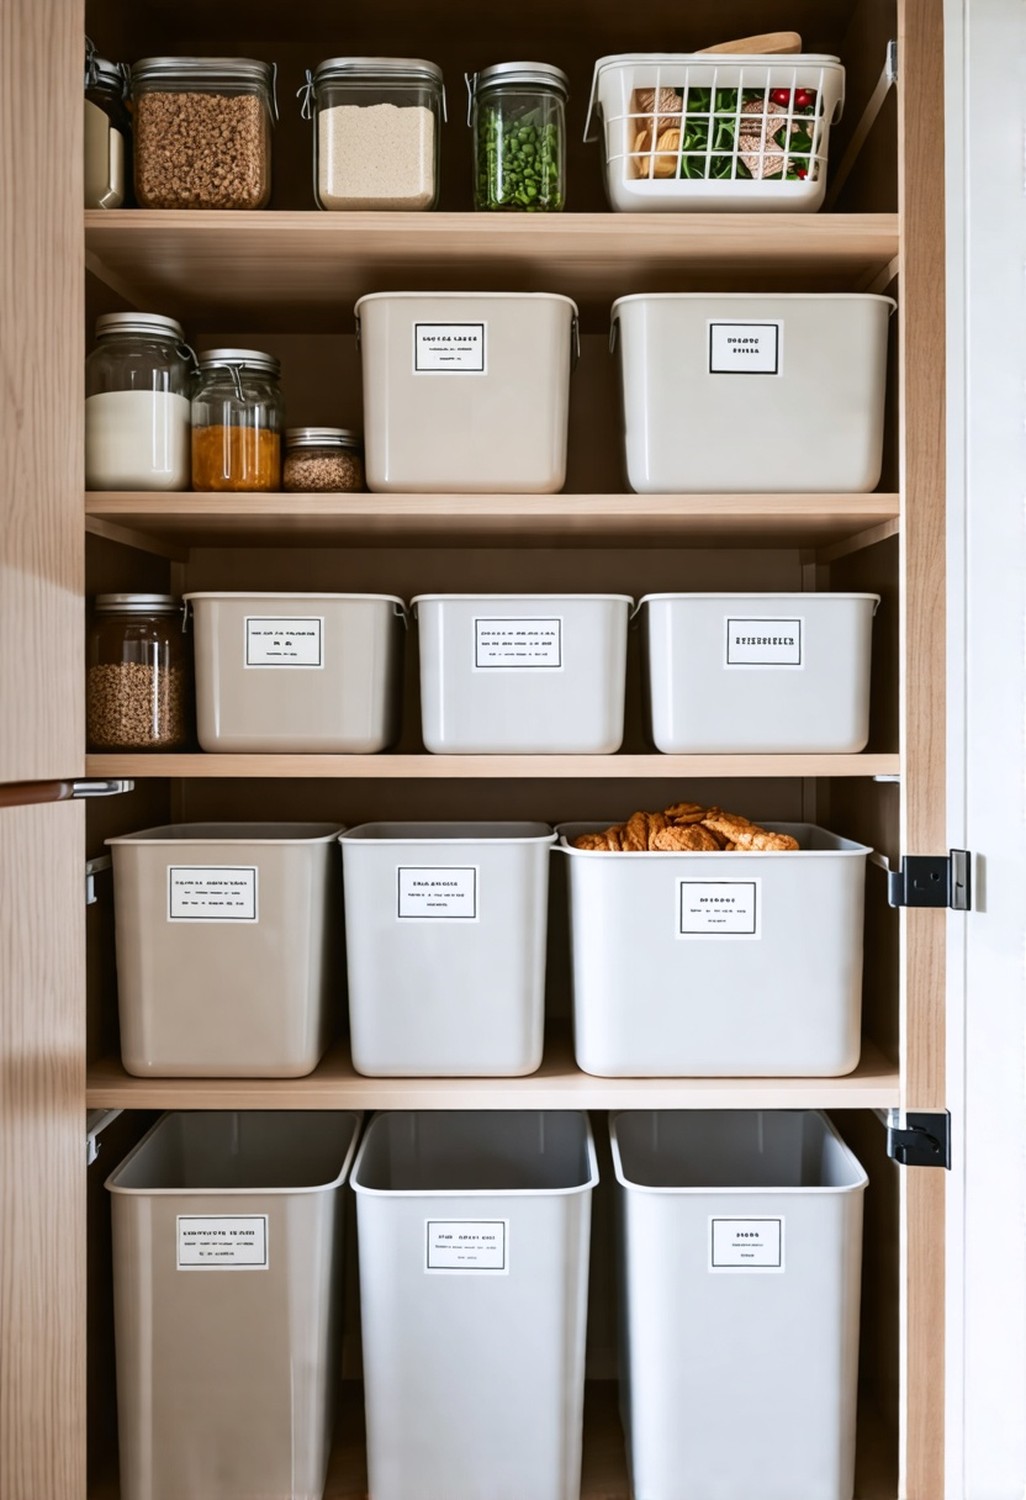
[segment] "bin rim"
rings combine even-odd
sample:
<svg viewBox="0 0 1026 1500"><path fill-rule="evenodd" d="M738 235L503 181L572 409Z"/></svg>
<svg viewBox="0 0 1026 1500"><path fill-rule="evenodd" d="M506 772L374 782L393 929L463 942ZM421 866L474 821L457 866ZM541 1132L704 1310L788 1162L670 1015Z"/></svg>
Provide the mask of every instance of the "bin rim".
<svg viewBox="0 0 1026 1500"><path fill-rule="evenodd" d="M518 601L551 603L560 602L593 601L625 603L633 607L634 601L632 596L608 593L542 593L518 592L514 593L436 593L415 595L411 600L411 610L421 603L470 602L481 602L485 603Z"/></svg>
<svg viewBox="0 0 1026 1500"><path fill-rule="evenodd" d="M638 600L637 609L641 609L647 603L664 601L671 602L698 600L747 600L762 599L803 602L809 599L821 600L828 599L851 601L874 601L877 606L882 602L880 594L865 592L836 592L827 590L793 591L764 590L760 591L728 591L660 592L645 594Z"/></svg>
<svg viewBox="0 0 1026 1500"><path fill-rule="evenodd" d="M398 605L405 610L404 601L396 595L358 592L227 590L189 592L182 595L183 601L208 600L243 600L247 599L270 600L328 601L371 601Z"/></svg>
<svg viewBox="0 0 1026 1500"><path fill-rule="evenodd" d="M422 291L390 291L369 293L360 297L353 308L357 318L362 307L370 302L391 301L461 300L544 301L565 303L572 309L575 316L579 314L577 303L565 294L545 292L520 292L480 290L426 290Z"/></svg>
<svg viewBox="0 0 1026 1500"><path fill-rule="evenodd" d="M834 64L843 72L843 65L839 57L831 54L802 53L786 54L748 53L719 53L707 51L692 52L627 52L602 56L594 63L594 71L621 66L656 64L673 65L681 63L702 64L717 67L731 66L736 63L775 66L799 66L809 64Z"/></svg>
<svg viewBox="0 0 1026 1500"><path fill-rule="evenodd" d="M376 1112L363 1133L350 1176L350 1186L354 1193L371 1198L436 1201L455 1198L475 1201L500 1198L525 1199L564 1198L593 1191L600 1181L596 1144L589 1114L584 1110L549 1110L539 1109L525 1113L545 1114L549 1113L576 1114L583 1120L587 1168L587 1181L559 1188L477 1189L427 1188L419 1189L391 1189L373 1188L357 1181L374 1129L380 1120L401 1114L477 1113L463 1110L435 1111L400 1110Z"/></svg>
<svg viewBox="0 0 1026 1500"><path fill-rule="evenodd" d="M871 847L842 837L816 823L760 821L760 826L771 832L787 833L797 838L796 830L804 830L826 835L837 847L818 849L717 851L718 857L739 858L747 862L752 860L836 857L865 858L874 852ZM553 849L577 858L606 858L615 851L617 858L644 856L647 860L664 859L702 861L711 869L719 866L709 866L708 860L713 851L675 850L584 850L573 847L569 840L587 832L601 832L613 825L616 819L604 821L579 821L557 824L555 830L558 839Z"/></svg>
<svg viewBox="0 0 1026 1500"><path fill-rule="evenodd" d="M534 830L539 831L492 835L485 833L475 836L470 834L452 836L443 831L448 828L466 828L473 820L427 820L403 822L396 820L377 820L343 830L338 836L339 843L361 843L387 847L425 843L443 843L454 846L512 844L555 844L558 835L551 826L539 821L517 820L479 820L478 824L483 830L491 828ZM410 831L382 837L368 835L368 830L377 828L405 829ZM437 830L434 837L427 830Z"/></svg>
<svg viewBox="0 0 1026 1500"><path fill-rule="evenodd" d="M646 301L709 302L735 301L740 303L763 302L809 302L820 304L829 301L846 301L886 303L892 314L897 308L897 300L881 294L849 292L652 292L625 295L614 300L611 307L611 317L615 320L619 309L629 304Z"/></svg>
<svg viewBox="0 0 1026 1500"><path fill-rule="evenodd" d="M775 1110L771 1113L815 1116L822 1124L827 1132L839 1145L852 1168L853 1181L842 1185L792 1186L746 1186L738 1184L727 1187L711 1186L652 1186L635 1182L627 1177L624 1170L617 1128L622 1116L641 1113L669 1114L697 1112L696 1111L652 1110L619 1110L609 1112L607 1119L614 1172L617 1185L629 1192L667 1196L730 1196L742 1193L751 1196L839 1196L862 1192L868 1186L869 1178L861 1162L842 1137L824 1110L812 1109ZM721 1111L717 1113L767 1113L763 1111L742 1109L734 1111Z"/></svg>
<svg viewBox="0 0 1026 1500"><path fill-rule="evenodd" d="M332 1110L323 1112L344 1117L352 1122L352 1131L340 1170L334 1179L326 1183L287 1187L205 1188L150 1188L130 1187L119 1184L116 1179L142 1151L152 1136L177 1114L191 1113L206 1114L241 1113L245 1111L219 1110L193 1111L176 1110L163 1113L138 1142L110 1173L103 1184L107 1191L131 1197L208 1197L235 1198L261 1196L277 1197L319 1194L336 1190L344 1185L350 1174L363 1133L365 1112L361 1110ZM285 1113L307 1113L303 1111L289 1111Z"/></svg>
<svg viewBox="0 0 1026 1500"><path fill-rule="evenodd" d="M255 846L280 847L285 845L304 846L334 842L345 830L344 825L324 822L283 822L279 824L264 822L185 823L160 825L126 834L108 837L105 841L106 846L128 845L174 847L191 847L233 843ZM289 830L280 836L250 836L246 831L255 828L266 830L273 827ZM203 829L219 829L220 832L171 837L176 829ZM303 834L297 830L317 830Z"/></svg>

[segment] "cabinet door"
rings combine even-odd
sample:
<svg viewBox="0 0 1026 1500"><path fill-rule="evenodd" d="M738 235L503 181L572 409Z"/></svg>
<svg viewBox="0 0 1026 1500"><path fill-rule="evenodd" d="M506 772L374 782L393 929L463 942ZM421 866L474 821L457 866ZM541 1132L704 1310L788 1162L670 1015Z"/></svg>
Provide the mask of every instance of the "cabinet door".
<svg viewBox="0 0 1026 1500"><path fill-rule="evenodd" d="M85 1214L84 1059L84 806L79 802L0 808L0 1495L6 1500L81 1500L85 1484Z"/></svg>
<svg viewBox="0 0 1026 1500"><path fill-rule="evenodd" d="M50 779L81 774L83 752L82 617L82 384L84 309L82 230L82 88L84 16L78 0L6 0L0 8L0 82L6 118L13 126L16 144L0 153L0 234L0 365L3 383L0 508L0 782Z"/></svg>

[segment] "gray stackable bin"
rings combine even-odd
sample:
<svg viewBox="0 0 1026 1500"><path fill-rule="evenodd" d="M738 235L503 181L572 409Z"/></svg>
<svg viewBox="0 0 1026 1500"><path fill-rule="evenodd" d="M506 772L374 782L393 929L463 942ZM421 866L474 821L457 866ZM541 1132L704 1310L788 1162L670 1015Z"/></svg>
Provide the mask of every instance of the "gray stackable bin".
<svg viewBox="0 0 1026 1500"><path fill-rule="evenodd" d="M257 1497L321 1500L329 1455L340 1352L344 1187L355 1151L362 1116L350 1112L177 1112L163 1116L107 1180L112 1206L121 1500L181 1500L215 1495L218 1500L253 1500Z"/></svg>

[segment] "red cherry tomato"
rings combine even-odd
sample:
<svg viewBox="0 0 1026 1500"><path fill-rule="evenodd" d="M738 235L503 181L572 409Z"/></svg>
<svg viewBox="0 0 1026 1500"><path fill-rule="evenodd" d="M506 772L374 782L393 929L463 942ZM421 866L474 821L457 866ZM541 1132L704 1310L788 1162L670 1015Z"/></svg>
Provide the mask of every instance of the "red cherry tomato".
<svg viewBox="0 0 1026 1500"><path fill-rule="evenodd" d="M773 103L787 107L791 102L792 94L790 90L781 88L771 90L770 97Z"/></svg>
<svg viewBox="0 0 1026 1500"><path fill-rule="evenodd" d="M798 89L795 94L795 105L799 108L808 108L814 103L815 97L815 91L803 89Z"/></svg>
<svg viewBox="0 0 1026 1500"><path fill-rule="evenodd" d="M798 167L795 169L797 178L803 180L807 178L807 169L803 167Z"/></svg>

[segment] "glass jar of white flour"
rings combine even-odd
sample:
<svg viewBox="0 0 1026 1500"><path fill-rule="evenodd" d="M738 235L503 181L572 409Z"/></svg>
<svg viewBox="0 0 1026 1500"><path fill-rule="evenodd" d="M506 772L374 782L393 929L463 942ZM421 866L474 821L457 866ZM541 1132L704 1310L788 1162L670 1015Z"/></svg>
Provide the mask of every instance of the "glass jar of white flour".
<svg viewBox="0 0 1026 1500"><path fill-rule="evenodd" d="M117 491L187 491L190 484L190 395L195 362L178 321L156 314L120 313L101 316L96 325L97 346L86 361L85 439L86 489Z"/></svg>
<svg viewBox="0 0 1026 1500"><path fill-rule="evenodd" d="M304 96L303 115L314 120L314 189L317 206L327 210L425 210L434 208L438 200L440 127L446 115L442 71L433 63L418 59L386 58L332 58L320 63L299 92Z"/></svg>

